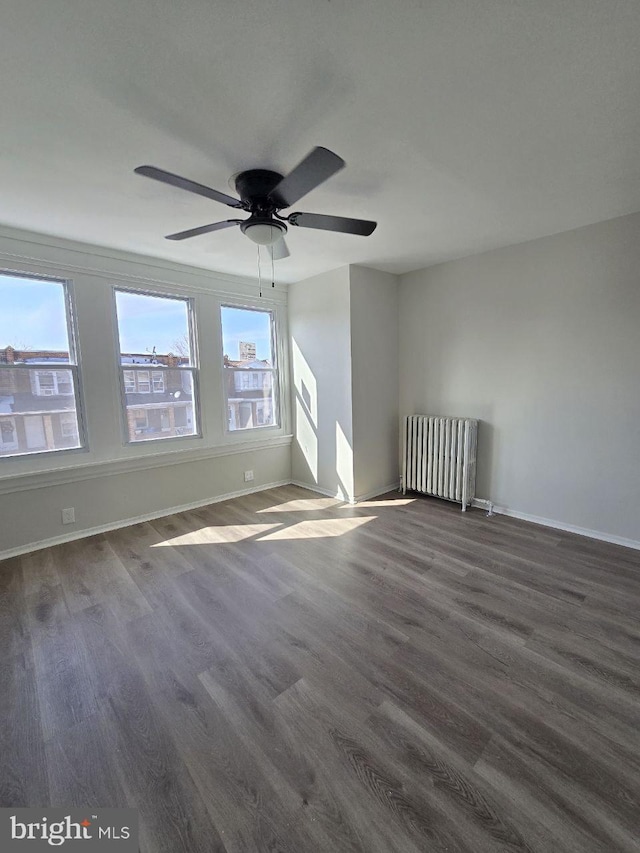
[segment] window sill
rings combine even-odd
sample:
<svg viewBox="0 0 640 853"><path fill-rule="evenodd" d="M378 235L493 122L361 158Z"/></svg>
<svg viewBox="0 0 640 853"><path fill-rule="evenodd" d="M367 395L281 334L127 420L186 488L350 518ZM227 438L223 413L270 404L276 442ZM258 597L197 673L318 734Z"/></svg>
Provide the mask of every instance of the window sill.
<svg viewBox="0 0 640 853"><path fill-rule="evenodd" d="M271 437L265 436L261 439L229 443L213 447L160 452L132 458L126 458L75 465L62 468L50 469L0 477L0 495L8 494L31 489L47 487L136 471L200 461L206 459L274 448L291 444L293 435L280 435Z"/></svg>

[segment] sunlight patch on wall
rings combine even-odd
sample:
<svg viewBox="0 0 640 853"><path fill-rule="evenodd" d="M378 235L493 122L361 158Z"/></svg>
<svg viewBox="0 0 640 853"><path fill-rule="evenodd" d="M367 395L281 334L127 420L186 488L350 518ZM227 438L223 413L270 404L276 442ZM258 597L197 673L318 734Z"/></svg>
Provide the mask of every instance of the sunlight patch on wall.
<svg viewBox="0 0 640 853"><path fill-rule="evenodd" d="M347 438L339 422L336 420L336 471L339 484L342 488L345 499L352 501L354 494L353 450L350 442Z"/></svg>
<svg viewBox="0 0 640 853"><path fill-rule="evenodd" d="M317 385L315 377L309 365L296 342L294 338L291 341L291 348L294 382L295 389L308 416L310 423L316 428L318 424L317 411Z"/></svg>
<svg viewBox="0 0 640 853"><path fill-rule="evenodd" d="M317 386L315 377L295 340L291 339L291 351L293 374L296 435L296 441L305 459L310 475L314 482L318 484L318 451L317 428Z"/></svg>

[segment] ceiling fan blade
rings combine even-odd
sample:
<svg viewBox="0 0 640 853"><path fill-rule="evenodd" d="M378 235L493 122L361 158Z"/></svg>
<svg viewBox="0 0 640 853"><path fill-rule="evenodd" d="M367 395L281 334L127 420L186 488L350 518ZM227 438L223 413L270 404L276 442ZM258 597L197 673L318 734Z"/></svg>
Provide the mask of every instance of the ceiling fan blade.
<svg viewBox="0 0 640 853"><path fill-rule="evenodd" d="M289 207L313 189L322 183L345 166L345 161L337 155L324 147L315 147L300 163L271 190L269 197L281 207Z"/></svg>
<svg viewBox="0 0 640 853"><path fill-rule="evenodd" d="M271 256L274 261L286 258L290 256L289 250L284 238L281 238L273 244L267 247L269 255Z"/></svg>
<svg viewBox="0 0 640 853"><path fill-rule="evenodd" d="M179 232L172 234L166 236L166 239L171 240L178 241L186 239L230 227L244 220L232 220L222 221Z"/></svg>
<svg viewBox="0 0 640 853"><path fill-rule="evenodd" d="M134 171L135 173L176 187L205 197L232 207L239 208L242 206L240 200L231 196L182 177L150 165L138 166Z"/></svg>
<svg viewBox="0 0 640 853"><path fill-rule="evenodd" d="M290 215L286 220L292 225L304 227L365 236L371 235L377 226L376 222L344 217L301 212L297 212Z"/></svg>

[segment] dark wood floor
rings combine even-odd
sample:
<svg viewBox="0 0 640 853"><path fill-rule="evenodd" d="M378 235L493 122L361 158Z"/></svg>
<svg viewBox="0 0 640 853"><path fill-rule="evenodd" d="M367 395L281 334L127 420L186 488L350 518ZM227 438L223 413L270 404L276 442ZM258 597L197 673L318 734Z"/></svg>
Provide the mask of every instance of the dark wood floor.
<svg viewBox="0 0 640 853"><path fill-rule="evenodd" d="M394 494L353 507L290 486L45 550L0 564L0 761L0 806L136 806L140 812L143 852L348 851L545 851L640 851L640 553L476 511L463 515L451 504Z"/></svg>

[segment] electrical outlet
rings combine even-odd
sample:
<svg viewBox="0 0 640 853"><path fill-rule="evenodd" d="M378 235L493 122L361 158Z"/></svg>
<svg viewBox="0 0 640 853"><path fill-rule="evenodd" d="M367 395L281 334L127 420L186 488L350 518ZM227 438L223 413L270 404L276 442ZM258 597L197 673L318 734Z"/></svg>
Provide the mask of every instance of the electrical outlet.
<svg viewBox="0 0 640 853"><path fill-rule="evenodd" d="M254 474L253 470L248 470L244 472L244 480L245 482L249 482L254 480Z"/></svg>
<svg viewBox="0 0 640 853"><path fill-rule="evenodd" d="M70 524L75 523L75 508L71 507L72 508L68 508L62 509L62 524Z"/></svg>

